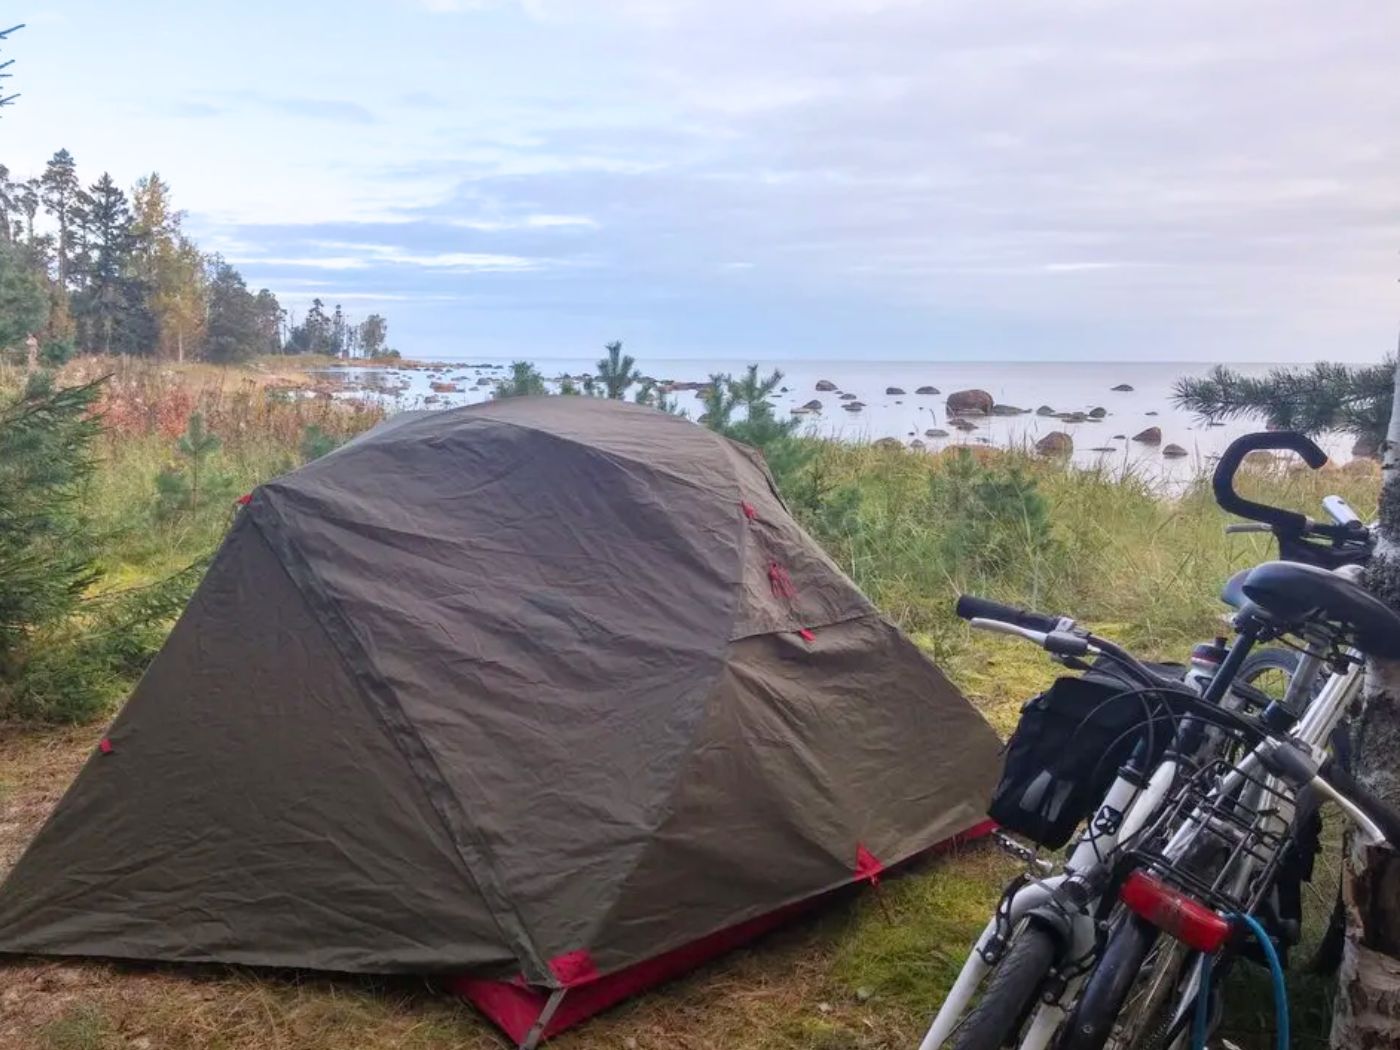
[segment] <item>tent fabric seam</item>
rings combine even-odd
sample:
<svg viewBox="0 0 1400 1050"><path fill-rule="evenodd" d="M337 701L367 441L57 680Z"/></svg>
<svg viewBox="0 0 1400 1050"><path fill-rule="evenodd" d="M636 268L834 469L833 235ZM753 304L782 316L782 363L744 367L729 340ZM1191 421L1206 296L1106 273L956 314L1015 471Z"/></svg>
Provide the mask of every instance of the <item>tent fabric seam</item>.
<svg viewBox="0 0 1400 1050"><path fill-rule="evenodd" d="M741 512L738 517L739 536L737 572L730 586L732 610L726 635L730 635L739 621L742 609L741 594L745 573L752 521ZM660 809L655 828L662 827L673 814L675 802L683 786L684 777L678 773L673 781L664 806ZM623 877L616 879L617 890L607 910L601 912L598 921L593 924L593 930L602 929L620 902L629 877L636 869L635 863ZM704 693L703 709L696 725L704 724L709 719L722 674L711 679ZM699 734L692 734L683 755L679 756L677 768L684 771L700 742ZM734 499L732 505L742 507L744 500L744 494L738 471L734 471ZM725 640L725 652L732 644L732 640ZM639 859L645 851L639 851Z"/></svg>
<svg viewBox="0 0 1400 1050"><path fill-rule="evenodd" d="M390 689L382 687L361 642L332 598L320 589L319 582L292 541L277 528L281 516L267 497L251 504L252 521L273 554L307 602L309 612L324 631L352 675L372 713L396 745L414 779L418 781L462 863L501 933L514 948L522 964L530 963L539 974L549 973L524 921L515 913L508 896L500 887L485 845L475 845L488 877L484 879L452 818L444 811L448 804L460 812L463 806L449 786L423 740ZM461 827L468 829L471 822L461 819Z"/></svg>
<svg viewBox="0 0 1400 1050"><path fill-rule="evenodd" d="M571 445L620 464L626 463L653 471L694 491L703 492L712 497L721 495L716 490L696 482L692 479L652 462L620 453L612 449L587 442L571 436L517 421L492 417L468 417L462 421L465 426L503 426ZM709 432L725 446L732 444L731 440L713 432ZM448 412L434 412L433 415L445 416ZM405 438L404 434L396 434L395 438ZM477 406L463 406L470 409Z"/></svg>

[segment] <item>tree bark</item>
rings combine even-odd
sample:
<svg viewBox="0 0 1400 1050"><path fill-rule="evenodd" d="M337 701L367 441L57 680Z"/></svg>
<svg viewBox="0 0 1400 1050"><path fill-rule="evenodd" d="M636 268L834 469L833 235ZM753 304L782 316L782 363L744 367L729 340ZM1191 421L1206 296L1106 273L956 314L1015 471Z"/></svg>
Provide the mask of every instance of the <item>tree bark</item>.
<svg viewBox="0 0 1400 1050"><path fill-rule="evenodd" d="M1347 926L1329 1044L1338 1050L1393 1050L1400 1045L1400 857L1387 851L1365 848L1350 835L1343 881ZM1363 701L1353 727L1356 776L1371 790L1392 805L1400 806L1400 661L1369 659ZM1384 449L1377 546L1366 575L1369 589L1393 608L1400 609L1400 385L1398 381Z"/></svg>

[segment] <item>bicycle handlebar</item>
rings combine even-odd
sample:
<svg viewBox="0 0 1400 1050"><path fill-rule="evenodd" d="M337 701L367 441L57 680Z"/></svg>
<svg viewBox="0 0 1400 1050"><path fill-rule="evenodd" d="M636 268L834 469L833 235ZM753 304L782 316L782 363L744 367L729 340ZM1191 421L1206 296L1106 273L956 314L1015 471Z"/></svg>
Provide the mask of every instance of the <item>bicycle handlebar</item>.
<svg viewBox="0 0 1400 1050"><path fill-rule="evenodd" d="M1263 450L1290 451L1300 455L1311 469L1317 470L1327 462L1327 454L1306 435L1291 431L1249 433L1231 442L1218 462L1213 475L1212 486L1217 503L1224 509L1245 518L1266 523L1285 532L1303 534L1313 525L1304 514L1247 500L1234 489L1234 478L1245 457L1251 452Z"/></svg>
<svg viewBox="0 0 1400 1050"><path fill-rule="evenodd" d="M976 596L964 594L958 598L955 610L957 616L966 620L981 619L998 621L1042 632L1054 632L1060 621L1059 617L1023 609Z"/></svg>

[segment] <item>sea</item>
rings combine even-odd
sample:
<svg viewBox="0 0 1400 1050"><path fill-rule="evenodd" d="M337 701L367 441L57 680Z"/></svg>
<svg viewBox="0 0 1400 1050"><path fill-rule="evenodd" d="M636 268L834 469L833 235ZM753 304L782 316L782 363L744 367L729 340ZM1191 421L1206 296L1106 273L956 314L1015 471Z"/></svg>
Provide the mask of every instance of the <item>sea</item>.
<svg viewBox="0 0 1400 1050"><path fill-rule="evenodd" d="M1173 406L1172 387L1183 376L1205 375L1214 365L1194 362L1071 362L891 361L845 360L758 361L763 376L776 369L784 374L772 402L782 416L816 399L821 410L800 416L802 432L842 441L867 442L890 437L908 445L916 441L932 452L957 445L1032 446L1050 431L1064 431L1073 441L1072 459L1077 465L1129 469L1149 478L1176 484L1202 474L1235 436L1264 427L1261 420L1240 419L1215 426ZM497 378L509 373L506 361L442 361L418 367L343 367L327 371L349 387L339 395L373 399L389 410L453 407L489 399ZM963 389L987 390L997 403L1031 410L1027 413L976 419L976 430L963 431L948 425L947 395ZM752 361L703 360L652 360L639 363L644 373L660 381L703 382L715 373L741 374ZM535 360L553 390L562 376L596 372L597 357ZM1075 423L1035 414L1042 405L1061 412L1105 411L1101 419ZM1338 434L1319 442L1338 463L1350 458L1351 439ZM683 390L673 395L692 419L703 411L697 393ZM1229 365L1243 374L1261 375L1280 365L1253 362ZM1162 441L1155 447L1132 439L1149 427L1160 428ZM853 393L864 406L858 413L842 410L839 393ZM1187 452L1175 459L1161 454L1172 443ZM433 391L434 382L455 384L460 391ZM918 395L919 387L934 387L939 394ZM818 391L818 383L833 383L835 391ZM942 429L948 437L928 435Z"/></svg>

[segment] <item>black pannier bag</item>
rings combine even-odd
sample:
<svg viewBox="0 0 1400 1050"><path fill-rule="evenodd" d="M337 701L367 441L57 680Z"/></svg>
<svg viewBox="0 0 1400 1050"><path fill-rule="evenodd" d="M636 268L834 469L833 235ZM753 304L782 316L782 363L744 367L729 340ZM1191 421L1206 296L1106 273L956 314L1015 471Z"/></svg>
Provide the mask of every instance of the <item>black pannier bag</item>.
<svg viewBox="0 0 1400 1050"><path fill-rule="evenodd" d="M1005 748L1004 768L987 813L1004 829L1049 849L1062 848L1105 793L1140 737L1148 737L1154 763L1170 741L1173 733L1172 717L1158 694L1149 694L1111 674L1093 670L1080 676L1064 676L1023 706L1020 720Z"/></svg>

